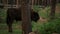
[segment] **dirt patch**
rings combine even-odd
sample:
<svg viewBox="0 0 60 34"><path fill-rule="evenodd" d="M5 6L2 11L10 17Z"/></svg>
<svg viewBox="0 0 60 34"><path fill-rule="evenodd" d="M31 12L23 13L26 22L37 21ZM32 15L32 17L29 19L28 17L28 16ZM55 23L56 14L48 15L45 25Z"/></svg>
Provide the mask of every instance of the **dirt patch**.
<svg viewBox="0 0 60 34"><path fill-rule="evenodd" d="M34 32L30 32L29 34L36 34Z"/></svg>
<svg viewBox="0 0 60 34"><path fill-rule="evenodd" d="M16 25L16 27L14 28L18 29L22 29L22 26L20 25Z"/></svg>
<svg viewBox="0 0 60 34"><path fill-rule="evenodd" d="M43 23L47 22L49 20L47 18L41 17L40 18L38 22Z"/></svg>
<svg viewBox="0 0 60 34"><path fill-rule="evenodd" d="M51 33L54 34L59 34L57 33Z"/></svg>
<svg viewBox="0 0 60 34"><path fill-rule="evenodd" d="M56 13L60 13L60 6L56 6Z"/></svg>

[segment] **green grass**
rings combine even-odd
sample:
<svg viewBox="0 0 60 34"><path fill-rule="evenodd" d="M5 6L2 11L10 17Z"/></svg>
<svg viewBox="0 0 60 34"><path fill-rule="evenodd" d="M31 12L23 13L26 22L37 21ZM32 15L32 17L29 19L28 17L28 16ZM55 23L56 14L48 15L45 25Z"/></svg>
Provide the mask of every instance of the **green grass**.
<svg viewBox="0 0 60 34"><path fill-rule="evenodd" d="M60 34L60 18L56 19L55 19L44 24L41 24L37 23L39 24L34 24L33 29L33 31L37 29L41 34L53 34L51 33L56 32Z"/></svg>
<svg viewBox="0 0 60 34"><path fill-rule="evenodd" d="M8 32L7 25L5 23L4 24L0 24L0 34L11 34ZM13 24L13 34L22 34L22 30L21 29L17 29L16 26L19 24Z"/></svg>
<svg viewBox="0 0 60 34"><path fill-rule="evenodd" d="M37 30L42 34L52 34L52 32L56 32L55 31L59 33L60 31L60 18L56 19L52 20L54 21L49 21L49 22L44 24L32 22L32 27L33 25L32 30L33 31ZM11 34L9 33L8 32L6 29L3 29L7 27L6 23L4 24L1 23L0 26L0 34ZM13 25L13 34L21 34L22 32L22 30L17 28L17 30L15 27L20 24L18 23L19 24L15 23ZM47 30L49 31L46 31Z"/></svg>

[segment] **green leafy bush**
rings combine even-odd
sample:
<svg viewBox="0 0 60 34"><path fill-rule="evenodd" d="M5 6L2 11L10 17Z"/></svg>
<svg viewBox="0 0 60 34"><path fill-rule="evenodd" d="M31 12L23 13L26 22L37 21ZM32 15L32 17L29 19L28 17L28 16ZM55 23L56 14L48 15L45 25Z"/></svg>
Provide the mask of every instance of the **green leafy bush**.
<svg viewBox="0 0 60 34"><path fill-rule="evenodd" d="M4 21L5 23L6 15L6 10L4 9L0 9L0 16L2 24Z"/></svg>
<svg viewBox="0 0 60 34"><path fill-rule="evenodd" d="M49 21L49 22L44 24L39 27L40 29L38 30L42 33L40 34L50 34L54 32L57 33L55 32L60 33L60 19L55 19L51 21Z"/></svg>

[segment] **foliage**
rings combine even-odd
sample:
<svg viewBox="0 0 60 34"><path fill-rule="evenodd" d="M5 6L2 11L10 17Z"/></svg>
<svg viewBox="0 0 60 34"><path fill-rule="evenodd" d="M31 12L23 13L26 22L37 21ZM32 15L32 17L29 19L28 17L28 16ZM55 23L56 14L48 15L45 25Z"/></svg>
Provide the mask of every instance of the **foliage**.
<svg viewBox="0 0 60 34"><path fill-rule="evenodd" d="M0 34L22 34L22 30L21 29L17 29L16 26L19 24L13 24L13 33L9 33L7 29L6 30L7 26L6 23L2 24L1 22L0 25Z"/></svg>
<svg viewBox="0 0 60 34"><path fill-rule="evenodd" d="M51 34L55 32L56 34L56 32L60 34L60 18L57 18L60 17L60 13L58 14L59 13L54 13L56 14L55 18L56 17L54 20L51 20L46 23L43 24L39 23L34 23L33 21L32 26L33 24L32 30L34 31L38 30L40 33L41 34ZM47 7L44 9L37 7L36 9L36 5L34 9L36 11L40 11L38 12L41 17L47 18L51 17L49 16L50 12L50 7Z"/></svg>
<svg viewBox="0 0 60 34"><path fill-rule="evenodd" d="M0 9L0 17L2 22L5 22L6 14L6 9Z"/></svg>
<svg viewBox="0 0 60 34"><path fill-rule="evenodd" d="M34 25L33 30L38 29L38 31L42 34L51 34L55 32L56 34L56 32L59 33L60 33L60 18L56 19L55 19L46 23L42 24L35 24L35 27Z"/></svg>

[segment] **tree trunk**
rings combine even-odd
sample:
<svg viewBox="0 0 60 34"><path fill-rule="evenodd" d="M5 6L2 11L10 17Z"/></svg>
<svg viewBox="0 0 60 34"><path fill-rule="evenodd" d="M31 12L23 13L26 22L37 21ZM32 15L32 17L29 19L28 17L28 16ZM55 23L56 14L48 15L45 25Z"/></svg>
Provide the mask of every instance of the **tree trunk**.
<svg viewBox="0 0 60 34"><path fill-rule="evenodd" d="M56 0L51 0L51 9L50 18L53 19L54 19L55 15L56 4Z"/></svg>
<svg viewBox="0 0 60 34"><path fill-rule="evenodd" d="M39 5L42 5L42 0L39 0Z"/></svg>
<svg viewBox="0 0 60 34"><path fill-rule="evenodd" d="M47 5L50 5L51 0L47 0Z"/></svg>
<svg viewBox="0 0 60 34"><path fill-rule="evenodd" d="M43 0L43 6L46 6L47 4L47 0Z"/></svg>
<svg viewBox="0 0 60 34"><path fill-rule="evenodd" d="M31 15L30 17L31 13L30 8L31 10L30 4L30 0L22 0L21 8L22 12L22 30L23 30L22 34L29 34L29 32L32 32L31 20L31 17L30 19Z"/></svg>

